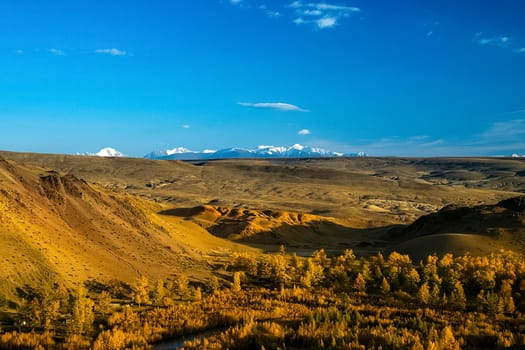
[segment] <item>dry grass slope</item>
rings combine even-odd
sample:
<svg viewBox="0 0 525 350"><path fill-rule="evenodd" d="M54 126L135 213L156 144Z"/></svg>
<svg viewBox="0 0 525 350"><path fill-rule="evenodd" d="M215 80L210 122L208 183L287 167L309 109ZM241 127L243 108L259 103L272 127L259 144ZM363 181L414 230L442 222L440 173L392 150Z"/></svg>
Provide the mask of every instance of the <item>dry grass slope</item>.
<svg viewBox="0 0 525 350"><path fill-rule="evenodd" d="M210 269L205 257L209 254L224 254L241 248L230 242L213 236L199 226L180 219L157 215L165 206L124 193L112 191L94 184L90 184L74 176L38 168L18 165L0 158L0 255L4 260L0 276L0 287L5 291L24 285L36 286L61 281L70 286L88 280L108 281L115 278L128 282L134 281L137 276L144 275L153 280L169 277L183 271L197 278L207 275Z"/></svg>
<svg viewBox="0 0 525 350"><path fill-rule="evenodd" d="M182 270L194 278L201 279L210 273L210 263L234 251L249 250L276 250L284 243L290 251L306 255L321 247L334 254L350 247L360 254L370 254L380 250L389 250L393 244L405 244L405 251L415 254L430 246L448 250L458 247L483 252L512 244L522 244L520 231L509 231L508 220L495 209L486 214L466 212L453 219L454 227L432 222L436 229L429 233L425 227L407 228L402 240L391 228L408 226L420 217L431 214L448 205L485 207L525 192L525 164L523 160L496 158L411 159L393 158L292 159L280 160L224 160L193 163L124 158L111 158L0 152L0 204L0 251L6 262L0 277L0 286L36 284L57 279L72 284L89 279L106 280L116 277L129 282L142 273L151 279L167 278ZM479 240L461 234L482 234L485 238ZM431 238L420 237L422 232L442 235ZM523 227L523 221L518 221L515 228Z"/></svg>

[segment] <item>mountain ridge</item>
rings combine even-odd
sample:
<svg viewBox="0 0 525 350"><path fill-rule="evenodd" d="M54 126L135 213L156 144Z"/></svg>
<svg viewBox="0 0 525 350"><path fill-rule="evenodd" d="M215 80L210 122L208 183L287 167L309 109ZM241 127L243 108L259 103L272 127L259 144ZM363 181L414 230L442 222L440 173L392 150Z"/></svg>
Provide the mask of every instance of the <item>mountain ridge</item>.
<svg viewBox="0 0 525 350"><path fill-rule="evenodd" d="M174 160L228 159L249 158L289 158L330 157L349 157L366 156L365 152L351 153L344 153L329 151L321 148L299 145L301 144L295 144L289 147L283 146L260 145L255 148L248 149L237 147L227 148L216 150L193 151L184 147L178 147L166 150L159 150L151 152L145 155L144 158L151 159Z"/></svg>

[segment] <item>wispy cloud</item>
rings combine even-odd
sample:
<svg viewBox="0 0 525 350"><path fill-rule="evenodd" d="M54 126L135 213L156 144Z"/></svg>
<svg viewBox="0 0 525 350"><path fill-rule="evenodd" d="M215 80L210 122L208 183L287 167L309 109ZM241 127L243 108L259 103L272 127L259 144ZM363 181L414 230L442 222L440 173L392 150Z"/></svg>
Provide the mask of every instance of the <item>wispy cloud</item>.
<svg viewBox="0 0 525 350"><path fill-rule="evenodd" d="M19 55L23 55L25 52L25 51L21 49L18 49L14 51L15 53Z"/></svg>
<svg viewBox="0 0 525 350"><path fill-rule="evenodd" d="M509 49L516 53L525 53L525 47L516 46L513 41L509 36L487 36L482 32L477 32L474 37L474 41L478 44L482 46L486 46L497 47L505 49Z"/></svg>
<svg viewBox="0 0 525 350"><path fill-rule="evenodd" d="M319 29L323 29L332 28L340 24L341 20L361 11L359 7L332 4L324 1L303 1L299 0L286 4L278 4L279 2L274 3L270 6L265 3L258 2L254 0L229 0L226 2L238 8L249 9L256 9L262 11L266 16L274 18L290 18L296 24L300 25L305 24L309 24Z"/></svg>
<svg viewBox="0 0 525 350"><path fill-rule="evenodd" d="M59 49L54 48L51 48L47 49L48 52L54 55L59 56L63 56L65 55L64 51Z"/></svg>
<svg viewBox="0 0 525 350"><path fill-rule="evenodd" d="M188 124L184 124L183 126L182 124L182 128L186 129L190 129L192 127Z"/></svg>
<svg viewBox="0 0 525 350"><path fill-rule="evenodd" d="M487 127L483 132L467 135L460 139L451 139L435 138L427 136L397 137L388 137L376 140L372 140L361 142L351 145L340 145L336 148L348 152L357 150L363 151L370 155L385 156L492 156L496 155L509 156L514 153L525 153L525 119L515 119L513 120L501 121L495 122Z"/></svg>
<svg viewBox="0 0 525 350"><path fill-rule="evenodd" d="M483 33L476 33L476 40L478 44L483 45L490 45L505 48L509 47L510 43L510 39L508 36L486 37L483 36Z"/></svg>
<svg viewBox="0 0 525 350"><path fill-rule="evenodd" d="M294 1L288 6L295 10L296 18L294 19L294 23L299 24L314 24L317 28L322 29L331 28L337 25L340 19L351 16L353 14L361 11L361 9L357 7L330 4L323 2L312 2L306 3L302 1Z"/></svg>
<svg viewBox="0 0 525 350"><path fill-rule="evenodd" d="M280 12L272 9L270 9L265 5L260 5L258 8L264 12L267 16L272 17L280 17L284 15Z"/></svg>
<svg viewBox="0 0 525 350"><path fill-rule="evenodd" d="M430 38L435 36L438 32L439 28L441 24L439 21L433 21L435 22L424 23L423 26L425 31L425 35L427 39L431 39Z"/></svg>
<svg viewBox="0 0 525 350"><path fill-rule="evenodd" d="M101 54L105 54L113 56L123 56L127 55L127 52L125 51L114 48L111 48L107 49L97 49L96 48L95 53Z"/></svg>
<svg viewBox="0 0 525 350"><path fill-rule="evenodd" d="M300 130L296 133L299 135L310 135L311 133L312 132L308 129L304 129Z"/></svg>
<svg viewBox="0 0 525 350"><path fill-rule="evenodd" d="M239 102L236 104L246 107L269 109L271 109L285 111L290 111L309 112L309 110L305 109L302 108L292 104L279 102L265 102L259 103L243 102Z"/></svg>
<svg viewBox="0 0 525 350"><path fill-rule="evenodd" d="M498 139L503 138L511 138L514 136L525 136L525 119L516 119L512 120L494 123L491 127L481 134L482 137L487 138L494 138Z"/></svg>

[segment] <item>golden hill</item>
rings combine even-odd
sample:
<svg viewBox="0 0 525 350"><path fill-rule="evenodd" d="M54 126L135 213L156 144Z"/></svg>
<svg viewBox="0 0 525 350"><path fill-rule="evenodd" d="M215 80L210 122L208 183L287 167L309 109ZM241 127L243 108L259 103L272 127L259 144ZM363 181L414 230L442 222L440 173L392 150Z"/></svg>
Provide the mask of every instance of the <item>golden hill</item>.
<svg viewBox="0 0 525 350"><path fill-rule="evenodd" d="M436 211L449 204L465 206L496 203L525 191L525 160L510 158L436 158L428 159L408 158L367 158L301 159L244 159L192 162L170 161L157 161L133 158L111 158L25 153L0 152L0 156L24 164L52 169L67 173L111 189L123 189L129 193L177 207L185 208L208 204L233 208L268 209L333 217L351 221L351 226L360 229L410 223L419 217Z"/></svg>
<svg viewBox="0 0 525 350"><path fill-rule="evenodd" d="M436 253L441 255L445 253L451 253L458 255L469 253L476 255L481 255L502 249L509 249L519 252L525 252L525 197L521 196L504 200L494 205L482 205L471 207L460 207L453 205L447 206L437 212L422 217L406 227L391 230L389 237L393 239L392 250L409 253L416 258L422 258L430 254Z"/></svg>
<svg viewBox="0 0 525 350"><path fill-rule="evenodd" d="M339 251L354 246L363 240L371 239L373 230L360 230L352 228L349 222L342 219L303 213L272 210L268 209L264 210L241 208L231 208L222 206L202 205L197 207L187 208L177 208L164 211L160 214L181 217L196 223L216 236L238 242L260 247L269 247L282 244L291 250L297 252L311 252L321 247L326 249Z"/></svg>
<svg viewBox="0 0 525 350"><path fill-rule="evenodd" d="M283 243L291 253L308 254L321 247L335 253L350 247L360 255L391 249L392 245L401 243L398 237L392 237L392 228L405 226L448 205L469 206L490 205L525 192L525 161L513 159L480 158L426 159L372 158L245 160L225 160L201 162L155 161L145 159L115 158L0 152L0 202L0 254L5 261L0 276L0 288L60 280L72 284L91 279L104 282L114 278L130 282L142 273L153 280L182 272L198 278L210 273L210 263L234 250L275 250ZM445 250L460 244L468 248L485 241L454 234L471 233L466 226L447 232ZM410 243L409 252L422 252L421 245L435 247L436 234L429 241ZM492 241L482 246L496 248ZM419 239L419 235L404 240Z"/></svg>
<svg viewBox="0 0 525 350"><path fill-rule="evenodd" d="M61 280L69 285L90 280L105 282L112 279L118 279L129 283L142 274L151 279L168 278L174 274L183 272L197 277L207 273L209 266L206 260L207 254L225 254L240 247L215 237L197 225L177 218L157 215L165 206L123 193L108 190L95 184L89 184L73 175L60 173L39 168L18 165L0 158L0 254L3 262L0 274L0 288L5 290L24 285L36 286Z"/></svg>

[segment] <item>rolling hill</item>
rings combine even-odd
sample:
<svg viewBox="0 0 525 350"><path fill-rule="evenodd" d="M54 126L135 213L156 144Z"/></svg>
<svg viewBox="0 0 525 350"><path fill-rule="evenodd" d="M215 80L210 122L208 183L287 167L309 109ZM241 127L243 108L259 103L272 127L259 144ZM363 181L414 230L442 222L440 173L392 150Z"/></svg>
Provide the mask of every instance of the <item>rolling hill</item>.
<svg viewBox="0 0 525 350"><path fill-rule="evenodd" d="M460 207L453 205L447 206L437 212L422 217L406 227L392 229L388 236L393 240L391 250L409 253L416 258L423 258L428 255L436 253L440 255L447 253L452 253L456 255L471 253L477 255L483 255L501 249L508 249L520 252L525 252L525 196L520 196L507 199L493 205L482 205L471 207Z"/></svg>
<svg viewBox="0 0 525 350"><path fill-rule="evenodd" d="M90 280L103 283L115 279L130 283L142 274L152 280L170 278L175 274L183 272L197 279L208 274L210 267L206 258L208 254L228 254L239 247L229 241L217 238L197 225L177 218L159 215L165 206L124 193L106 189L98 185L84 181L73 175L35 167L25 166L0 158L0 255L3 261L0 277L0 287L4 292L22 286L39 286L58 281L70 286Z"/></svg>
<svg viewBox="0 0 525 350"><path fill-rule="evenodd" d="M181 271L199 280L210 275L213 263L234 251L276 251L281 243L291 252L308 255L321 247L335 254L351 247L359 255L395 249L417 256L422 254L467 251L484 253L505 247L520 248L523 223L520 215L505 207L505 199L516 197L525 192L525 161L514 158L445 158L423 159L380 158L287 159L244 159L188 162L129 158L107 158L41 154L0 152L0 241L0 255L5 259L0 276L0 288L12 290L14 286L37 285L59 280L71 285L90 280L105 282L117 278L130 284L140 274L152 279L171 278Z"/></svg>

